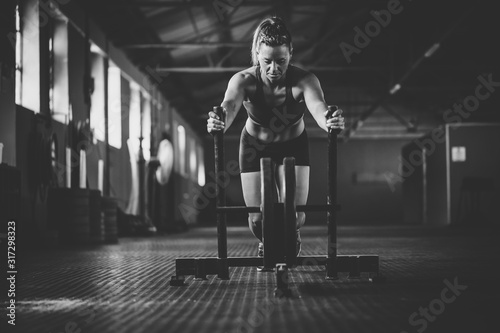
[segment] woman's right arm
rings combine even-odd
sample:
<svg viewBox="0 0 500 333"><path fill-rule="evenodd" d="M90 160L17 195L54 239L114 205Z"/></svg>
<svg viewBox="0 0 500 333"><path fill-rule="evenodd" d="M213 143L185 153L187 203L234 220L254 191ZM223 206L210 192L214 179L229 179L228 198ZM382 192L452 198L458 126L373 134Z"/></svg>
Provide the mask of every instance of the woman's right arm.
<svg viewBox="0 0 500 333"><path fill-rule="evenodd" d="M209 118L207 121L207 128L208 132L224 130L224 133L230 127L242 105L245 95L245 85L248 79L244 73L238 72L230 80L225 94L224 99L221 105L224 111L224 119L219 119L213 111L209 112Z"/></svg>

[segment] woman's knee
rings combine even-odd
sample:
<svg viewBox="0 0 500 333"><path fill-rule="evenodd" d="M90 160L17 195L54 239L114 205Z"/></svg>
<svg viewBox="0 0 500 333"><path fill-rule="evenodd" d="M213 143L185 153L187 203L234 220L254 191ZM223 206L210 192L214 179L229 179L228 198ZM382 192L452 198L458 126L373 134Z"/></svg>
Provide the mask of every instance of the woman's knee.
<svg viewBox="0 0 500 333"><path fill-rule="evenodd" d="M262 222L262 214L260 213L250 213L248 218L249 224L254 225L254 226L259 223Z"/></svg>
<svg viewBox="0 0 500 333"><path fill-rule="evenodd" d="M296 225L297 229L301 228L305 223L305 217L306 217L304 212L298 212L297 214Z"/></svg>
<svg viewBox="0 0 500 333"><path fill-rule="evenodd" d="M262 241L262 214L260 213L251 213L248 218L249 226L250 229L255 236L261 241Z"/></svg>

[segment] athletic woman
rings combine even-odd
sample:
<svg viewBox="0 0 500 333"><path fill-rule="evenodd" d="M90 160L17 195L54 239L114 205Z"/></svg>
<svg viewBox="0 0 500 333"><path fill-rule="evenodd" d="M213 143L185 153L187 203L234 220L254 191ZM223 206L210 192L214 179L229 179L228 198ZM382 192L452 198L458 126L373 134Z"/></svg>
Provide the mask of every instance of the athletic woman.
<svg viewBox="0 0 500 333"><path fill-rule="evenodd" d="M296 205L305 205L308 197L310 172L308 139L303 118L306 106L321 129L344 129L344 119L340 109L335 112L331 118L326 118L328 108L318 79L314 74L290 64L293 49L291 36L283 21L278 16L263 20L254 33L251 53L253 66L237 73L230 79L221 107L224 111L224 119L220 119L214 112L209 112L207 123L207 132L226 130L230 127L243 104L248 114L248 118L241 133L239 159L244 200L247 206L261 206L260 161L261 157L270 157L277 165L277 181L278 195L284 191L283 157L295 157L296 185ZM258 256L263 256L261 213L249 213L249 226L254 235L260 240L258 251ZM297 256L300 252L301 244L299 229L305 222L305 212L299 212L296 219L297 237Z"/></svg>

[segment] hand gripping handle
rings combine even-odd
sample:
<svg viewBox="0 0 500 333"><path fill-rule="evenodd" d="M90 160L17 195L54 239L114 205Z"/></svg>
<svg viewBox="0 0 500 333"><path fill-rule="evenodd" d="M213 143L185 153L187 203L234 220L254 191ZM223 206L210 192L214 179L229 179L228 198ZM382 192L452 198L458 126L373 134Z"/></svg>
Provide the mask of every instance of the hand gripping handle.
<svg viewBox="0 0 500 333"><path fill-rule="evenodd" d="M330 119L333 115L333 113L339 109L337 105L329 105L328 108L326 116L327 119ZM339 129L335 129L333 132L334 134L338 134L343 130ZM329 134L331 131L332 133L331 128L330 128L329 130Z"/></svg>
<svg viewBox="0 0 500 333"><path fill-rule="evenodd" d="M224 122L224 115L223 108L220 106L213 106L213 111L219 118L221 120ZM221 133L224 131L213 131L209 133L213 136L219 133Z"/></svg>

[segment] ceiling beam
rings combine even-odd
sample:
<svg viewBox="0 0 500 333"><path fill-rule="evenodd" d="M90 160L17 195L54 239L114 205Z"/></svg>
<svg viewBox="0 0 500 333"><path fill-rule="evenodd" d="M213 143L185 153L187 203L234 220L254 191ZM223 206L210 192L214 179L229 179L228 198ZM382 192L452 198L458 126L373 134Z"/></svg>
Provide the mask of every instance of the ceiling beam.
<svg viewBox="0 0 500 333"><path fill-rule="evenodd" d="M228 50L226 49L220 49L220 51L222 51L226 50L225 54L224 54L216 65L217 67L221 67L225 64L230 64L230 59L237 49L234 47ZM252 24L248 30L242 35L246 36L251 36L257 27L260 23L261 22L257 22L253 24ZM242 44L246 44L245 48L250 48L250 46L252 42L251 41Z"/></svg>
<svg viewBox="0 0 500 333"><path fill-rule="evenodd" d="M248 66L239 66L237 67L159 67L155 68L155 71L161 73L222 73L231 72L235 73L243 70L248 68ZM312 72L326 72L331 71L340 72L345 71L349 72L354 71L360 72L367 71L379 71L384 69L384 67L376 66L349 67L338 66L322 67L309 67L305 66L305 70L306 69Z"/></svg>
<svg viewBox="0 0 500 333"><path fill-rule="evenodd" d="M203 41L200 37L200 33L195 19L193 14L192 7L187 6L186 9L187 12L192 26L198 39L197 43L198 42L200 43ZM214 65L212 57L210 53L207 49L203 47L204 53L207 60L210 66ZM187 4L190 3L186 0L183 1Z"/></svg>
<svg viewBox="0 0 500 333"><path fill-rule="evenodd" d="M175 42L153 43L143 43L129 44L117 45L120 47L126 49L172 49L183 48L187 49L206 48L217 48L221 47L232 48L250 48L252 41L250 40L245 42ZM294 44L299 44L304 42L300 40L298 41L294 41ZM255 28L254 26L251 30L252 33Z"/></svg>
<svg viewBox="0 0 500 333"><path fill-rule="evenodd" d="M172 49L183 48L187 49L200 48L216 48L220 47L239 48L249 48L251 41L246 42L194 42L190 43L174 42L161 43L145 44L131 44L119 46L122 48L129 49Z"/></svg>
<svg viewBox="0 0 500 333"><path fill-rule="evenodd" d="M267 6L268 8L259 12L242 19L226 26L218 26L214 28L207 30L200 34L199 38L204 38L216 34L220 35L222 31L229 30L229 31L234 28L256 20L260 20L272 10L275 7ZM190 36L179 36L179 39L183 40L186 42L192 42L197 39ZM185 41L184 38L189 38Z"/></svg>
<svg viewBox="0 0 500 333"><path fill-rule="evenodd" d="M416 127L414 123L405 119L400 113L394 110L390 107L386 105L381 106L392 116L397 120L404 126L406 127L407 131L411 132L415 132L417 128Z"/></svg>
<svg viewBox="0 0 500 333"><path fill-rule="evenodd" d="M156 7L173 8L190 6L191 7L200 7L207 6L207 3L211 5L211 2L204 0L194 0L187 3L180 1L165 1L167 0L152 1L123 0L122 1L115 0L113 1L109 1L104 4L112 6L141 7ZM318 6L325 6L328 4L324 1L296 0L290 1L290 5L297 6L305 6L309 7ZM272 5L272 3L264 1L247 0L242 2L237 7L244 6L267 6ZM227 4L230 4L229 0Z"/></svg>

